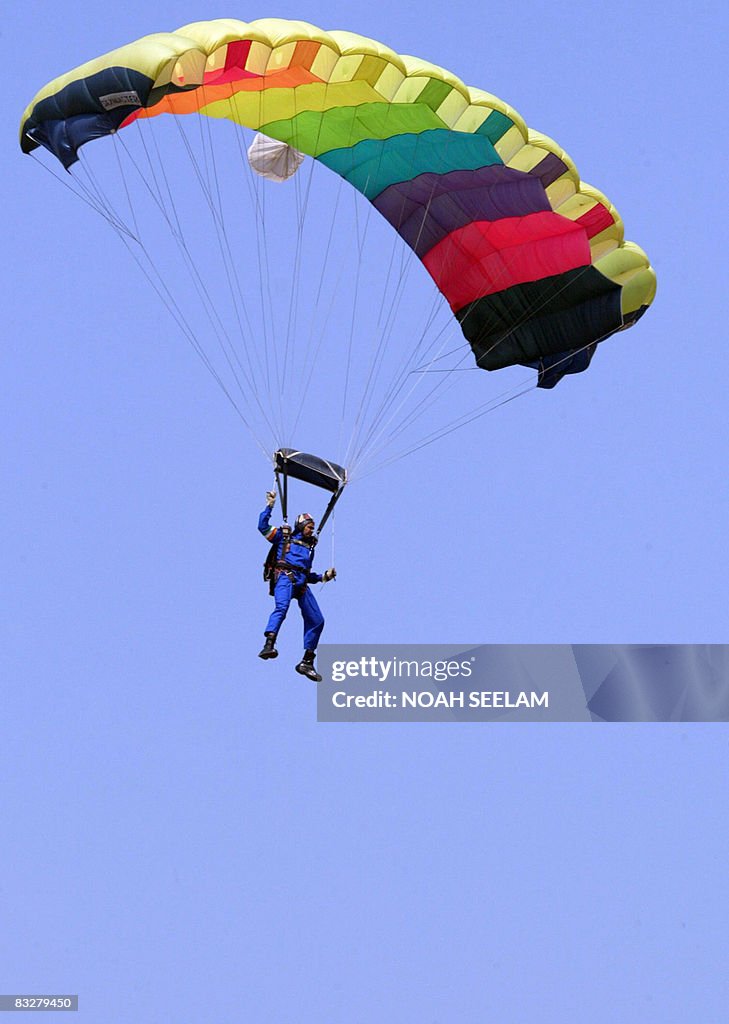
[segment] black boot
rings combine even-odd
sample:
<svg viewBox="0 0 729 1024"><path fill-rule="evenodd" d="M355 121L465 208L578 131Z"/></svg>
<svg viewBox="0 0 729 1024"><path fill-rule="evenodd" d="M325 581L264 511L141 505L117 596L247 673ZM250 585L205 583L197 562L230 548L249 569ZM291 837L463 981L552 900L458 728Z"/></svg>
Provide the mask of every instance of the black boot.
<svg viewBox="0 0 729 1024"><path fill-rule="evenodd" d="M278 651L275 649L276 633L269 632L265 634L266 639L263 647L258 656L263 659L272 659L278 657Z"/></svg>
<svg viewBox="0 0 729 1024"><path fill-rule="evenodd" d="M317 682L322 681L322 676L318 674L314 666L315 652L311 650L306 650L300 663L296 665L296 671L301 674L306 676L313 681Z"/></svg>

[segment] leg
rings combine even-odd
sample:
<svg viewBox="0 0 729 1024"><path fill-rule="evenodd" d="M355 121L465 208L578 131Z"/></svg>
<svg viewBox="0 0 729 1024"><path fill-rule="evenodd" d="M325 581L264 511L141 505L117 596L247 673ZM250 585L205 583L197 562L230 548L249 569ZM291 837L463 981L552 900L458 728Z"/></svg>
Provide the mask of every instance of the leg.
<svg viewBox="0 0 729 1024"><path fill-rule="evenodd" d="M325 622L323 615L311 590L307 587L303 593L298 599L304 622L304 646L307 651L315 651L317 647Z"/></svg>
<svg viewBox="0 0 729 1024"><path fill-rule="evenodd" d="M265 633L272 633L277 634L286 616L290 604L293 588L291 582L285 574L281 573L276 583L274 591L275 607L269 618L265 631Z"/></svg>

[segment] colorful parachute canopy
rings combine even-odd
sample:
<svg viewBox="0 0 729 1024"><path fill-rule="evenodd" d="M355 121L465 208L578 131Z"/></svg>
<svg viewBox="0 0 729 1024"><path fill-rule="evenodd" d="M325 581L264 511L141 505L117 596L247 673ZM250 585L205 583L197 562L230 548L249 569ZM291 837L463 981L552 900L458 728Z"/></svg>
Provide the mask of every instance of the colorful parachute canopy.
<svg viewBox="0 0 729 1024"><path fill-rule="evenodd" d="M598 341L635 323L655 297L655 275L643 250L624 239L621 219L605 195L580 180L573 163L554 141L527 128L521 117L504 102L424 60L399 55L378 42L345 31L326 32L304 22L269 19L251 22L220 20L190 24L173 33L150 35L90 62L50 83L35 97L23 116L19 138L25 153L44 145L68 168L85 142L116 132L139 118L194 113L235 121L316 159L344 178L370 200L420 258L456 316L480 366L489 370L520 363L538 368L540 386L551 387L566 373L586 369Z"/></svg>

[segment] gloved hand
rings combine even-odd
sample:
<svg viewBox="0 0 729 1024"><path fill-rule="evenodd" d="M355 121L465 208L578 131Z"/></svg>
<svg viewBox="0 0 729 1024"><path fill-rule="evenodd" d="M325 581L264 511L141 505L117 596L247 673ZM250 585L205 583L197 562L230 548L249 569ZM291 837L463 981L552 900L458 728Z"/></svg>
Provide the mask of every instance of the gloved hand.
<svg viewBox="0 0 729 1024"><path fill-rule="evenodd" d="M325 583L335 579L337 574L336 569L332 567L328 569L323 573L321 581Z"/></svg>
<svg viewBox="0 0 729 1024"><path fill-rule="evenodd" d="M276 493L273 491L266 491L266 504L269 508L273 508L275 504L276 498Z"/></svg>

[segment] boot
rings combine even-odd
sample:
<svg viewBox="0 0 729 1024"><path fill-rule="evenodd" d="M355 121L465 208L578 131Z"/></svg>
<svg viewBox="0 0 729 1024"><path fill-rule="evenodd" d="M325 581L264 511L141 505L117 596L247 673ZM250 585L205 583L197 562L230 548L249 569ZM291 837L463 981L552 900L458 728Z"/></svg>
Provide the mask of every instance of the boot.
<svg viewBox="0 0 729 1024"><path fill-rule="evenodd" d="M311 650L306 650L300 663L296 665L296 671L301 674L306 676L313 681L317 682L322 681L322 676L316 672L314 662L315 656L315 652Z"/></svg>
<svg viewBox="0 0 729 1024"><path fill-rule="evenodd" d="M265 634L266 639L263 647L258 656L263 659L272 659L278 657L278 651L275 649L276 633L269 632Z"/></svg>

